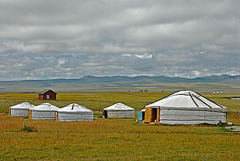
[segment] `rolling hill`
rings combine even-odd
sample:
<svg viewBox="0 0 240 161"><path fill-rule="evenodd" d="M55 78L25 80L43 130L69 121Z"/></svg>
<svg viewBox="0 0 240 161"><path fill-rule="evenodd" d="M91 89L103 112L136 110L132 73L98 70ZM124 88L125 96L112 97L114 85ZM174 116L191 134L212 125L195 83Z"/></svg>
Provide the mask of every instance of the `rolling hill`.
<svg viewBox="0 0 240 161"><path fill-rule="evenodd" d="M152 91L163 91L161 90L173 91L185 89L198 90L209 91L207 90L239 91L240 87L240 75L235 76L225 75L214 75L210 76L193 78L171 77L161 76L138 76L134 77L124 76L107 76L103 77L89 76L85 76L79 79L60 79L38 80L32 80L10 81L0 81L0 93L13 92L37 92L41 91L45 89L53 89L62 92L74 92L97 91L114 91L118 90L122 91L131 90L137 90L144 89Z"/></svg>

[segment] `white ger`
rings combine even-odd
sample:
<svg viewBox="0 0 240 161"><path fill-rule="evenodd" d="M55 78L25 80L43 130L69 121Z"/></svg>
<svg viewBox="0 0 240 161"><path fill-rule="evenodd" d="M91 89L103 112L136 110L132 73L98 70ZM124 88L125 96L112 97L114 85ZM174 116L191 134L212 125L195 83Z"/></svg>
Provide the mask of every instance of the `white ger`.
<svg viewBox="0 0 240 161"><path fill-rule="evenodd" d="M36 106L29 109L29 117L30 119L39 120L51 119L55 119L55 114L59 109L59 108L49 103L43 103L40 105Z"/></svg>
<svg viewBox="0 0 240 161"><path fill-rule="evenodd" d="M103 109L103 117L106 118L129 118L134 117L134 108L132 108L128 106L121 103L117 103L113 105Z"/></svg>
<svg viewBox="0 0 240 161"><path fill-rule="evenodd" d="M63 121L92 121L93 119L93 111L85 107L75 103L74 103L72 104L71 104L58 110L56 117L56 120Z"/></svg>
<svg viewBox="0 0 240 161"><path fill-rule="evenodd" d="M9 114L12 116L28 116L28 110L33 107L35 106L27 102L24 102L10 107L9 108Z"/></svg>
<svg viewBox="0 0 240 161"><path fill-rule="evenodd" d="M211 100L210 100L195 92L189 91L181 91L170 95L146 106L145 107L145 122L155 122L165 124L211 124L226 123L226 114L227 108Z"/></svg>

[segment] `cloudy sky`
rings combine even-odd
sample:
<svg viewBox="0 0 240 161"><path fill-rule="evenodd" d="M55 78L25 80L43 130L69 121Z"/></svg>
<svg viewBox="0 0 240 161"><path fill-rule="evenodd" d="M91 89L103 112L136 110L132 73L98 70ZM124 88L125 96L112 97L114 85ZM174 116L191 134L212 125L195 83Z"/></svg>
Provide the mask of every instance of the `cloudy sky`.
<svg viewBox="0 0 240 161"><path fill-rule="evenodd" d="M135 76L138 75L147 75L152 76L157 75L191 77L196 77L217 74L221 74L240 75L240 0L140 0L37 0L0 0L0 80L46 79L65 78L80 78L86 75L104 76L119 75Z"/></svg>

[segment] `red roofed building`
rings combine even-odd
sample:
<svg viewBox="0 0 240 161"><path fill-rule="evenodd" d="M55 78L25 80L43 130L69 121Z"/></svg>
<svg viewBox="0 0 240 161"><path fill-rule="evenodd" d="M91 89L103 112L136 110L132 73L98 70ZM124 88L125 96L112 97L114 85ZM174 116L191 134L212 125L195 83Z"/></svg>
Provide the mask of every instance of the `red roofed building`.
<svg viewBox="0 0 240 161"><path fill-rule="evenodd" d="M46 90L40 93L39 94L39 100L56 100L56 97L57 93L51 90Z"/></svg>

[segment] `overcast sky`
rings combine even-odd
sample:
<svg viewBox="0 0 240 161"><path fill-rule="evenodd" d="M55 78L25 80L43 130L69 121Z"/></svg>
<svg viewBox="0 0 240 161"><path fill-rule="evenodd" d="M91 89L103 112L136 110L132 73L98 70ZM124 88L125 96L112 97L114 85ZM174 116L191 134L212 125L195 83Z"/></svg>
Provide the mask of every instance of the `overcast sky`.
<svg viewBox="0 0 240 161"><path fill-rule="evenodd" d="M80 78L86 75L104 76L119 75L135 76L138 75L147 75L152 76L157 75L191 77L196 77L217 74L221 74L240 75L240 0L138 0L35 0L0 0L0 80L46 79L65 78Z"/></svg>

